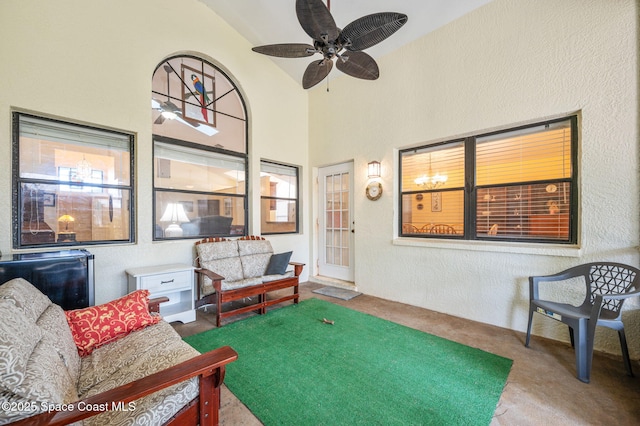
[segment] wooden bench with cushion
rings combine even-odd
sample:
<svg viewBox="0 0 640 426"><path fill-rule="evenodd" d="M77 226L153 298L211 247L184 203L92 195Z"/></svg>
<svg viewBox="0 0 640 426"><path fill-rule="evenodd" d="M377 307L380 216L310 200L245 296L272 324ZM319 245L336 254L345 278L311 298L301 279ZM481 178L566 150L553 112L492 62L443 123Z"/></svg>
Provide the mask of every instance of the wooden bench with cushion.
<svg viewBox="0 0 640 426"><path fill-rule="evenodd" d="M299 300L299 278L305 264L289 261L292 252L274 254L270 241L258 236L247 236L236 240L221 238L208 238L196 243L197 259L197 295L196 308L212 304L216 304L216 326L221 327L223 318L252 311L264 314L269 306L291 300L297 304ZM258 302L247 306L243 306L222 312L222 304L247 298L258 296ZM267 295L272 291L292 288L294 294L280 295L268 300ZM293 270L286 271L287 265L293 266Z"/></svg>

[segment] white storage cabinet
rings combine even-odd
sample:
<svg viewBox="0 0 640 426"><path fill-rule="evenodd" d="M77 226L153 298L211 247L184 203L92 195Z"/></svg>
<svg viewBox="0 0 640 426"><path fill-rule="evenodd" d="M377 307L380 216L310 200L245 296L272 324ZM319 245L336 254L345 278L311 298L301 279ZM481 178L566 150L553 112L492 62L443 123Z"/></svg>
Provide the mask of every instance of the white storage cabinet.
<svg viewBox="0 0 640 426"><path fill-rule="evenodd" d="M167 265L127 269L129 292L145 288L150 291L150 298L165 296L170 300L160 305L160 313L166 322L179 321L185 323L195 321L196 315L194 304L194 267L186 264L172 264Z"/></svg>

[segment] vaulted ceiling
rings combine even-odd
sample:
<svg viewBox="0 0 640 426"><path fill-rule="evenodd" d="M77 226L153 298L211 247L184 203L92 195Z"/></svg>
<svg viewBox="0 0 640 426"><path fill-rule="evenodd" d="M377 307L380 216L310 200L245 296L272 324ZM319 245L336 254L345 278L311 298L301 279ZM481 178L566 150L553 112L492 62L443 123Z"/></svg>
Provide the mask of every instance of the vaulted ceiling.
<svg viewBox="0 0 640 426"><path fill-rule="evenodd" d="M379 12L398 12L408 15L408 22L397 32L381 43L366 50L373 58L378 58L452 21L473 10L490 2L490 0L331 0L330 10L338 27L343 28L349 23L360 17ZM312 43L309 37L300 26L295 11L295 0L200 0L220 16L255 46L282 43ZM291 59L268 57L297 81L301 81L305 69L312 60L321 59L320 54L312 57ZM329 76L340 75L337 71Z"/></svg>

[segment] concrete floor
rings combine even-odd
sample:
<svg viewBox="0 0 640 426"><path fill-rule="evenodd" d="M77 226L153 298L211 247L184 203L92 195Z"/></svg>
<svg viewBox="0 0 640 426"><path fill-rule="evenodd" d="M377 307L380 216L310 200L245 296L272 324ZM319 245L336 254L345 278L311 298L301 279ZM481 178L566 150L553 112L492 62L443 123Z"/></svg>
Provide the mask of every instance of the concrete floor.
<svg viewBox="0 0 640 426"><path fill-rule="evenodd" d="M348 301L322 296L311 291L323 286L312 283L303 283L300 287L301 300L314 297L386 319L394 322L512 359L514 362L491 425L536 425L640 425L640 365L634 361L633 367L637 377L627 377L622 358L600 353L594 354L590 385L580 382L575 376L575 360L573 350L569 344L532 336L530 348L524 348L525 335L521 333L370 296L361 295ZM220 418L222 425L261 425L260 421L225 387L223 391ZM175 329L183 336L198 333L215 327L215 318L210 308L208 312L198 311L197 321L187 324L173 323ZM229 318L225 323L241 320L243 316Z"/></svg>

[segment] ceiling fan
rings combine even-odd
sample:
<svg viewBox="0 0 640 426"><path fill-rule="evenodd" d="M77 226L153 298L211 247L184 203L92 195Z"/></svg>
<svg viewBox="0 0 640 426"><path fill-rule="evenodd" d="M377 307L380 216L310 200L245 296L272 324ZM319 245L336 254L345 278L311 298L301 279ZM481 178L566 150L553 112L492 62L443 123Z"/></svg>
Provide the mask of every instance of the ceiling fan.
<svg viewBox="0 0 640 426"><path fill-rule="evenodd" d="M169 76L173 70L169 65L164 65L164 69L167 74L167 91L166 95L167 97L166 101L162 102L152 99L152 109L156 109L161 112L157 119L154 122L154 124L161 124L167 119L173 120L183 113L182 112L179 107L172 102L171 101Z"/></svg>
<svg viewBox="0 0 640 426"><path fill-rule="evenodd" d="M186 119L182 117L182 110L171 101L169 75L174 72L173 68L168 65L164 65L164 69L167 74L167 91L166 95L167 97L166 101L162 102L152 98L152 109L160 111L160 113L154 123L159 125L165 122L166 119L175 120L191 127L198 131L207 135L212 136L219 132L218 130L212 127L200 124L194 121Z"/></svg>
<svg viewBox="0 0 640 426"><path fill-rule="evenodd" d="M336 67L341 71L353 77L370 80L376 80L379 76L379 70L376 62L372 57L361 51L383 41L403 26L407 21L407 15L394 12L385 12L368 15L355 20L349 24L342 30L338 28L330 12L330 0L327 0L327 6L320 0L296 0L296 13L300 24L304 30L313 40L313 45L301 43L289 43L258 46L251 49L256 52L267 55L286 58L294 58L305 57L318 53L323 54L323 59L311 62L304 73L302 82L304 90L310 88L322 81L329 73L333 66L333 58L337 58Z"/></svg>

